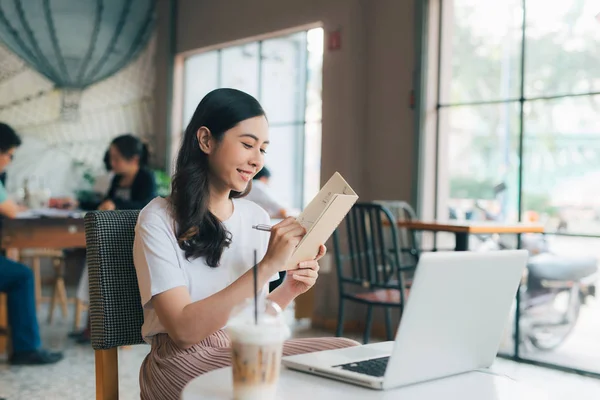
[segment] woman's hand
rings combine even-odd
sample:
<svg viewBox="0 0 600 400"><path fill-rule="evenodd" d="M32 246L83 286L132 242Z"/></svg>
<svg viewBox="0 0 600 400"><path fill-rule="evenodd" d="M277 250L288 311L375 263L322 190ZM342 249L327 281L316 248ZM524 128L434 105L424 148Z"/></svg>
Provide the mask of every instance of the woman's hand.
<svg viewBox="0 0 600 400"><path fill-rule="evenodd" d="M298 264L298 269L287 271L286 278L282 284L282 289L288 291L291 296L295 297L308 291L317 281L319 268L318 260L326 254L326 247L321 244L317 257L313 260L302 262Z"/></svg>
<svg viewBox="0 0 600 400"><path fill-rule="evenodd" d="M272 227L267 251L262 261L275 271L280 271L284 269L295 248L306 233L306 229L293 217L289 217Z"/></svg>
<svg viewBox="0 0 600 400"><path fill-rule="evenodd" d="M104 211L109 210L115 210L116 208L116 207L113 201L109 200L105 200L98 206L98 210Z"/></svg>
<svg viewBox="0 0 600 400"><path fill-rule="evenodd" d="M318 253L316 257L315 258L316 261L320 260L326 253L327 251L327 249L325 245L320 245Z"/></svg>

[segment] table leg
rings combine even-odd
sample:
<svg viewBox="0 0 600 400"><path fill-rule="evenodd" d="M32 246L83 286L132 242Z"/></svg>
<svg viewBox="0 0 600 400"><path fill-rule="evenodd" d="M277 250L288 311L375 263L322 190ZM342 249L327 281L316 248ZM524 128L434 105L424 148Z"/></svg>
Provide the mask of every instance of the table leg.
<svg viewBox="0 0 600 400"><path fill-rule="evenodd" d="M5 294L0 294L0 330L6 330L8 334L8 322L6 298ZM5 355L7 351L7 341L8 339L7 334L0 334L0 355ZM10 248L6 250L6 254L7 258L15 261L19 261L19 253L18 249Z"/></svg>
<svg viewBox="0 0 600 400"><path fill-rule="evenodd" d="M464 232L456 232L455 235L455 251L468 251L468 241L469 237L468 233Z"/></svg>

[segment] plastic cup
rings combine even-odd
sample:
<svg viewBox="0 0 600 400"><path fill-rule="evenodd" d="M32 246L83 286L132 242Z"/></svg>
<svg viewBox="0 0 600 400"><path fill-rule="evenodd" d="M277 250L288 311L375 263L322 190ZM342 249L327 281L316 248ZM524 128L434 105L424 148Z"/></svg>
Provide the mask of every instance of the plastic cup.
<svg viewBox="0 0 600 400"><path fill-rule="evenodd" d="M290 330L284 321L280 307L276 303L266 300L259 301L257 324L254 319L254 304L253 299L234 309L227 325L226 330L232 342L232 371L234 400L274 400L280 371L283 343L290 335Z"/></svg>

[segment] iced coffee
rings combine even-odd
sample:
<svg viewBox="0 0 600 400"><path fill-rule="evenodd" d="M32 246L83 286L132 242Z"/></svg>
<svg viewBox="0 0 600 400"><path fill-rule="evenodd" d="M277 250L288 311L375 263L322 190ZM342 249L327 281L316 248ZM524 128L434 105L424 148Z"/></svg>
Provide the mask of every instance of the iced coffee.
<svg viewBox="0 0 600 400"><path fill-rule="evenodd" d="M266 400L275 399L275 396L281 363L282 350L284 341L289 337L289 329L285 324L281 315L281 311L277 305L268 301L263 301L259 309L256 324L253 317L252 305L248 305L249 309L232 316L227 326L227 331L232 343L232 363L234 400Z"/></svg>

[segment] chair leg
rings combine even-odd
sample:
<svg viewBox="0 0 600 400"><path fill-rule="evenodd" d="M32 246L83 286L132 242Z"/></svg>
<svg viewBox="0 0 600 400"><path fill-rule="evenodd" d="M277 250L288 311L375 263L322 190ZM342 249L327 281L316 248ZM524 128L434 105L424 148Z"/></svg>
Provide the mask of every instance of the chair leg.
<svg viewBox="0 0 600 400"><path fill-rule="evenodd" d="M96 388L96 400L115 400L119 398L118 383L118 353L117 348L112 348L107 350L95 350L95 366Z"/></svg>
<svg viewBox="0 0 600 400"><path fill-rule="evenodd" d="M34 289L35 293L36 311L39 312L40 302L41 304L42 298L41 272L40 257L33 257L32 262L32 268L34 275Z"/></svg>
<svg viewBox="0 0 600 400"><path fill-rule="evenodd" d="M385 314L385 318L386 330L387 340L389 341L393 340L392 324L391 317L391 308L385 306L384 310Z"/></svg>
<svg viewBox="0 0 600 400"><path fill-rule="evenodd" d="M53 321L54 311L60 296L56 282L54 282L52 293L50 305L49 307L48 320L47 319L48 324L52 324Z"/></svg>
<svg viewBox="0 0 600 400"><path fill-rule="evenodd" d="M84 310L84 306L83 301L76 297L75 302L75 307L74 324L73 331L78 331L80 324L81 320L81 316Z"/></svg>
<svg viewBox="0 0 600 400"><path fill-rule="evenodd" d="M54 265L56 279L55 284L57 287L62 314L63 318L66 318L68 315L68 301L66 289L64 282L64 264L62 258L53 258L53 267Z"/></svg>
<svg viewBox="0 0 600 400"><path fill-rule="evenodd" d="M344 299L340 297L339 299L338 320L336 332L336 337L341 337L343 333L344 315L344 307L345 303Z"/></svg>
<svg viewBox="0 0 600 400"><path fill-rule="evenodd" d="M58 278L57 283L59 289L59 293L60 297L59 298L63 318L67 318L68 314L68 301L66 289L63 277L59 277L61 278Z"/></svg>
<svg viewBox="0 0 600 400"><path fill-rule="evenodd" d="M368 304L366 320L366 324L364 333L363 342L364 344L368 344L370 336L370 334L372 323L372 316L373 306Z"/></svg>

